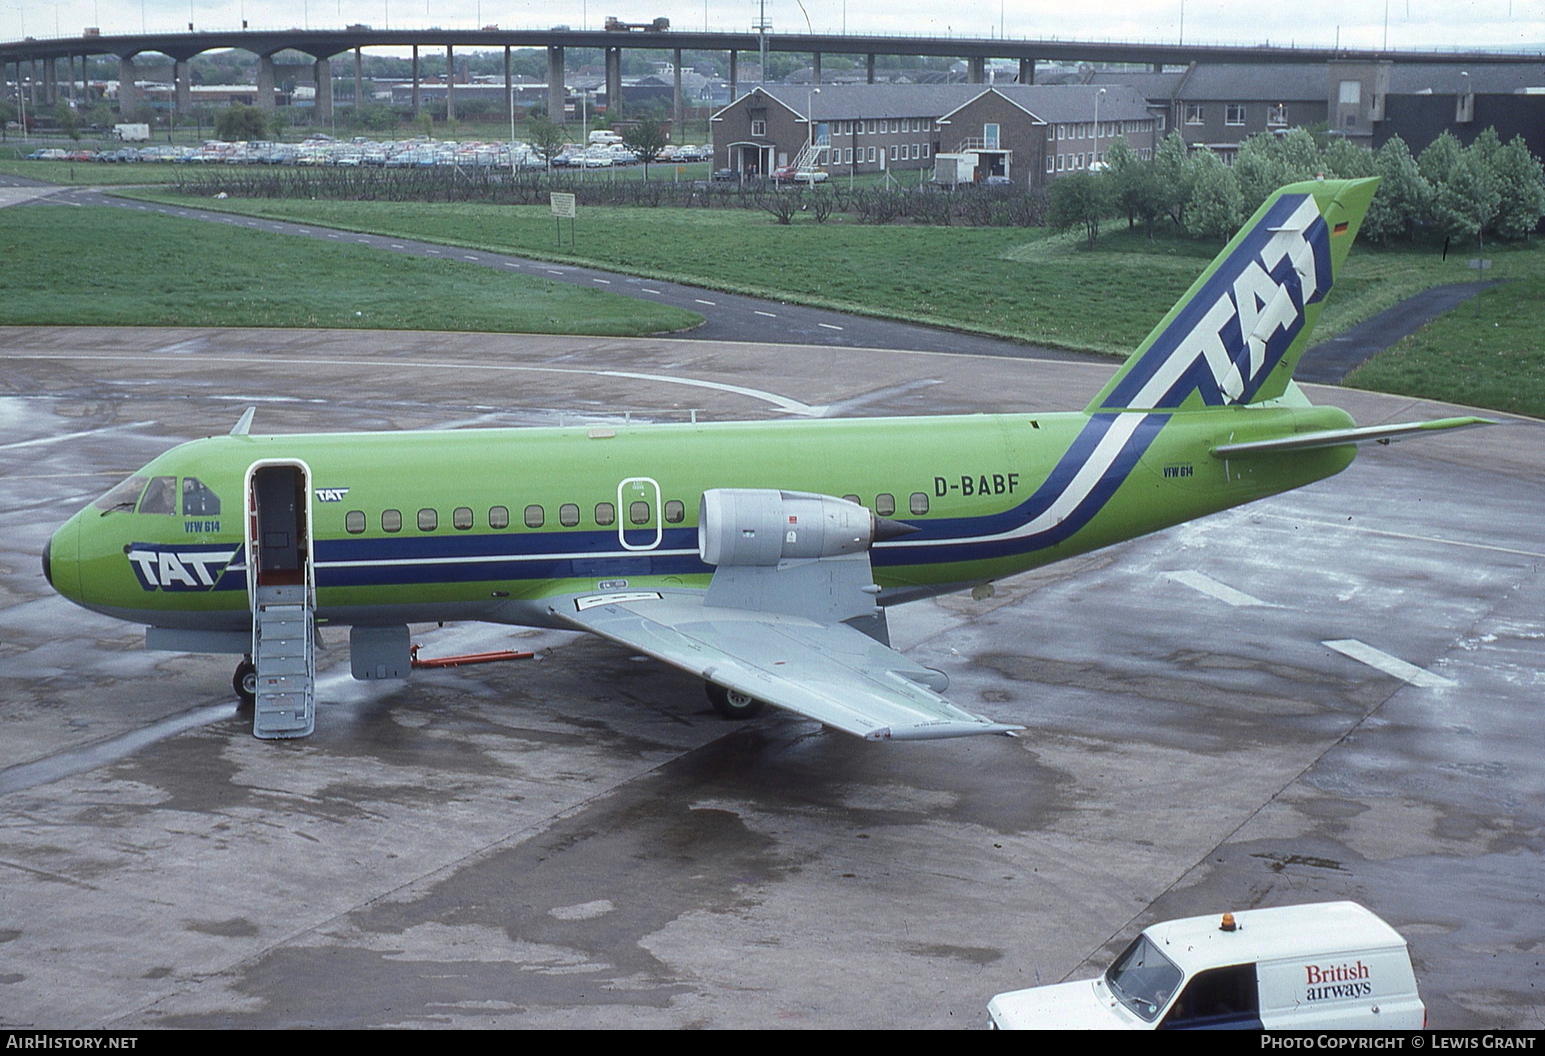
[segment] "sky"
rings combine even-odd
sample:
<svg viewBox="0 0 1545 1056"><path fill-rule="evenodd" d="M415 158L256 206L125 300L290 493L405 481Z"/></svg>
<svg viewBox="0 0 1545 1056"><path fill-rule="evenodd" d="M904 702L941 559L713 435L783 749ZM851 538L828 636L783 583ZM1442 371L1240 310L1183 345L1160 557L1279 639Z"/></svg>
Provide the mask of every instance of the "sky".
<svg viewBox="0 0 1545 1056"><path fill-rule="evenodd" d="M836 32L983 37L1286 44L1427 49L1473 47L1545 50L1545 0L1309 0L1265 5L1224 0L1002 0L957 5L941 0L764 0L772 32ZM99 26L104 34L182 31L191 20L197 29L236 29L245 17L251 28L332 27L358 23L395 28L474 28L491 23L506 28L549 28L554 25L600 29L607 15L641 23L664 15L678 29L748 30L758 20L758 0L0 0L0 38L79 36L85 26Z"/></svg>

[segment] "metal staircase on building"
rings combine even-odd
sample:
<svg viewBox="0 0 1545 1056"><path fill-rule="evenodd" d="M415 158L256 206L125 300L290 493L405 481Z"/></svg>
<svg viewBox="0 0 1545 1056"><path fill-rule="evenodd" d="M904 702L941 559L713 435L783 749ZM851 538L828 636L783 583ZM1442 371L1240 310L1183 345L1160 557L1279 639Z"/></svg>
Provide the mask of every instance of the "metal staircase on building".
<svg viewBox="0 0 1545 1056"><path fill-rule="evenodd" d="M830 148L826 137L804 145L794 160L792 167L796 174L802 174L811 172L818 168L824 153Z"/></svg>
<svg viewBox="0 0 1545 1056"><path fill-rule="evenodd" d="M257 677L253 735L266 739L298 738L309 735L314 730L314 617L310 592L306 585L259 586L254 594L253 655Z"/></svg>

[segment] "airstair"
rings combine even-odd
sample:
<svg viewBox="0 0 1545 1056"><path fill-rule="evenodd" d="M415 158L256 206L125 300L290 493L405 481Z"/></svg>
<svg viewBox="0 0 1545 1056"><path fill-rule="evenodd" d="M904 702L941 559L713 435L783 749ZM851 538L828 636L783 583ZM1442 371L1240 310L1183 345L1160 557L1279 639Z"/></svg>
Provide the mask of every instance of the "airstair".
<svg viewBox="0 0 1545 1056"><path fill-rule="evenodd" d="M315 721L314 696L315 595L309 537L309 469L302 464L258 462L249 469L247 518L249 595L253 621L252 658L256 673L253 735L265 739L300 738L313 733Z"/></svg>
<svg viewBox="0 0 1545 1056"><path fill-rule="evenodd" d="M314 611L306 584L283 586L259 586L255 593L253 657L257 675L253 733L261 739L303 738L314 731Z"/></svg>

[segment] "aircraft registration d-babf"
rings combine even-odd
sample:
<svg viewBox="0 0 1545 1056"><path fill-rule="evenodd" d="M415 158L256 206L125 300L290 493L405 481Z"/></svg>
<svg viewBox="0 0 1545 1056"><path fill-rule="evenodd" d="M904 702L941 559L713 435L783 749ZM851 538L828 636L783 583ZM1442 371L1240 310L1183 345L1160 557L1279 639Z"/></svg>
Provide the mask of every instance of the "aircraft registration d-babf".
<svg viewBox="0 0 1545 1056"><path fill-rule="evenodd" d="M746 718L767 702L867 739L918 739L1013 731L946 700L947 678L888 647L886 606L976 586L1322 479L1351 464L1358 444L1486 422L1472 417L1359 428L1341 408L1311 405L1291 376L1377 185L1376 179L1298 183L1273 193L1083 412L934 417L262 436L250 434L250 409L229 435L187 442L165 453L58 529L42 556L46 576L64 597L100 613L147 625L147 648L244 654L234 686L254 707L254 733L263 738L302 737L314 730L313 659L318 623L348 626L354 678L401 679L410 672L409 622L469 621L588 630L702 677L720 714Z"/></svg>

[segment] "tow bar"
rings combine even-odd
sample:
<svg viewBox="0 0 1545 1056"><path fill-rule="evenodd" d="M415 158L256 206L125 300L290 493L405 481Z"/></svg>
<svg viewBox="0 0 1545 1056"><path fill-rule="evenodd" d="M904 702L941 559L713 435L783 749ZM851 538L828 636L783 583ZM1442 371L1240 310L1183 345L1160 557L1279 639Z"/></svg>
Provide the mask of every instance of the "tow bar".
<svg viewBox="0 0 1545 1056"><path fill-rule="evenodd" d="M424 659L419 659L420 644L413 644L410 649L410 663L412 669L439 668L448 668L476 664L512 660L533 659L534 653L507 650Z"/></svg>

